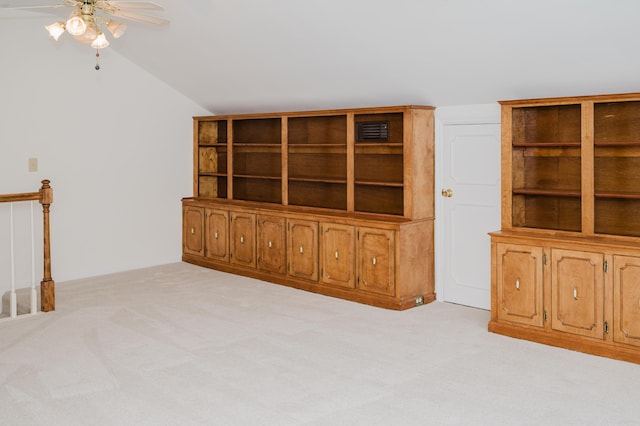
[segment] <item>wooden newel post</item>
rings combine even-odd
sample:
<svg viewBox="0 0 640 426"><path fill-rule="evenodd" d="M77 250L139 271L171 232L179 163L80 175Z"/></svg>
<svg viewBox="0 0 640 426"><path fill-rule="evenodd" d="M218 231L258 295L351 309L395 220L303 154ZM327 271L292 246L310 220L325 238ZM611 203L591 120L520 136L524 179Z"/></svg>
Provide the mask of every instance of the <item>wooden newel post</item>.
<svg viewBox="0 0 640 426"><path fill-rule="evenodd" d="M43 180L40 191L40 202L43 207L43 216L44 228L43 232L44 242L44 275L41 284L41 311L46 312L55 310L55 283L51 276L50 232L49 215L50 206L53 201L53 190L50 186L50 180Z"/></svg>

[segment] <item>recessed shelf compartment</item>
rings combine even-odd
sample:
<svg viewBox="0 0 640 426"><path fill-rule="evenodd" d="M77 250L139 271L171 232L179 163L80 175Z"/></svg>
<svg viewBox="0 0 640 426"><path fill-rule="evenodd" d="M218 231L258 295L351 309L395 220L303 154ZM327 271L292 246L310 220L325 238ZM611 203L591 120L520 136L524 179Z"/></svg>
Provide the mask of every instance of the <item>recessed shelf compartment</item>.
<svg viewBox="0 0 640 426"><path fill-rule="evenodd" d="M200 175L198 178L198 197L215 198L227 198L227 176L220 176Z"/></svg>
<svg viewBox="0 0 640 426"><path fill-rule="evenodd" d="M539 144L543 143L552 145L562 143L579 143L581 140L581 104L573 104L571 105L560 105L525 107L514 109L512 113L512 126L513 138L512 143L519 144Z"/></svg>
<svg viewBox="0 0 640 426"><path fill-rule="evenodd" d="M255 151L246 152L242 150L234 150L233 159L233 175L246 175L270 177L276 177L280 178L282 170L280 153Z"/></svg>
<svg viewBox="0 0 640 426"><path fill-rule="evenodd" d="M281 144L281 118L256 118L254 119L241 119L233 120L233 144Z"/></svg>
<svg viewBox="0 0 640 426"><path fill-rule="evenodd" d="M227 122L224 120L210 120L208 121L202 121L198 122L198 141L199 145L218 145L227 143Z"/></svg>
<svg viewBox="0 0 640 426"><path fill-rule="evenodd" d="M290 179L295 178L323 179L336 180L342 180L346 182L347 166L346 153L342 154L334 154L320 153L310 154L294 154L289 156L289 164L288 171Z"/></svg>
<svg viewBox="0 0 640 426"><path fill-rule="evenodd" d="M359 212L398 215L402 215L403 209L403 197L404 189L400 187L384 186L355 184L355 210Z"/></svg>
<svg viewBox="0 0 640 426"><path fill-rule="evenodd" d="M595 205L595 232L598 234L603 234L627 236L640 237L640 207L640 194L634 194L634 197L606 198L596 196Z"/></svg>
<svg viewBox="0 0 640 426"><path fill-rule="evenodd" d="M582 180L581 169L582 165L581 152L581 104L513 108L512 112L511 133L511 153L512 221L514 227L538 228L580 232L581 228L581 198Z"/></svg>
<svg viewBox="0 0 640 426"><path fill-rule="evenodd" d="M520 227L557 230L579 232L581 231L581 200L579 194L563 195L554 195L548 194L523 195L513 194L513 227Z"/></svg>
<svg viewBox="0 0 640 426"><path fill-rule="evenodd" d="M335 116L292 117L288 119L288 144L317 144L321 145L328 144L346 145L346 134L347 122L346 115L337 115Z"/></svg>
<svg viewBox="0 0 640 426"><path fill-rule="evenodd" d="M261 202L270 203L282 203L281 179L273 179L251 176L233 176L233 199L240 200Z"/></svg>
<svg viewBox="0 0 640 426"><path fill-rule="evenodd" d="M596 144L605 144L638 143L640 140L640 101L629 101L625 102L594 103L594 140Z"/></svg>
<svg viewBox="0 0 640 426"><path fill-rule="evenodd" d="M227 120L210 119L196 122L196 132L195 136L196 150L196 191L200 197L215 198L226 198L227 194Z"/></svg>
<svg viewBox="0 0 640 426"><path fill-rule="evenodd" d="M581 158L577 156L525 156L521 150L515 150L513 156L513 190L543 188L547 190L558 191L581 191Z"/></svg>
<svg viewBox="0 0 640 426"><path fill-rule="evenodd" d="M334 209L339 210L346 210L347 206L347 198L346 183L324 181L302 180L289 180L289 205Z"/></svg>

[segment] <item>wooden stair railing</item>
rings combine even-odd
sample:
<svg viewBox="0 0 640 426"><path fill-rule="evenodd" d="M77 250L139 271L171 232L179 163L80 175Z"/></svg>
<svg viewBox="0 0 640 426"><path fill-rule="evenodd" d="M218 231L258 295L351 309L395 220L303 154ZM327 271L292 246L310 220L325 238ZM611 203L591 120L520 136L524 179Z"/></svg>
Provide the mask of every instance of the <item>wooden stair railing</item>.
<svg viewBox="0 0 640 426"><path fill-rule="evenodd" d="M0 203L10 202L9 203L25 201L33 201L38 200L43 209L43 267L44 271L40 289L41 297L41 311L46 312L55 310L55 283L51 275L50 227L50 220L49 216L50 210L50 206L53 201L53 189L51 188L49 180L42 180L42 185L38 192L10 194L0 194Z"/></svg>

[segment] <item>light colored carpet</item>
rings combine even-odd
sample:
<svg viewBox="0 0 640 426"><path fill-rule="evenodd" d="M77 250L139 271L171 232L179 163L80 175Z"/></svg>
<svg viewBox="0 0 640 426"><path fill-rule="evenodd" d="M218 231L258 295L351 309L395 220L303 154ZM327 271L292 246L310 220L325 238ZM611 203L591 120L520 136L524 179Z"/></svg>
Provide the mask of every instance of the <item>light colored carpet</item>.
<svg viewBox="0 0 640 426"><path fill-rule="evenodd" d="M438 302L402 312L384 310L184 264L175 264L58 284L56 312L0 322L0 422L4 425L454 425L639 425L640 366L491 334L486 331L489 312Z"/></svg>

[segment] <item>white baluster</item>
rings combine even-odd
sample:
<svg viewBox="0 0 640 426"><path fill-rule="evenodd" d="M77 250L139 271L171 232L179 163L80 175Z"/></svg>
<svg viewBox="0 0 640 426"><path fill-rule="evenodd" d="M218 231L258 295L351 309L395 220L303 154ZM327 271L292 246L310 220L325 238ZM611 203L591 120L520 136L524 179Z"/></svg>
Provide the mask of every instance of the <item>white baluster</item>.
<svg viewBox="0 0 640 426"><path fill-rule="evenodd" d="M15 287L15 264L14 241L14 229L13 206L13 202L9 203L10 207L10 245L11 277L10 302L10 317L14 318L17 317L17 303Z"/></svg>
<svg viewBox="0 0 640 426"><path fill-rule="evenodd" d="M35 243L34 220L34 203L33 199L30 203L31 230L31 264L32 268L31 291L30 303L31 301L30 312L32 314L37 314L37 300L36 283L35 260Z"/></svg>

